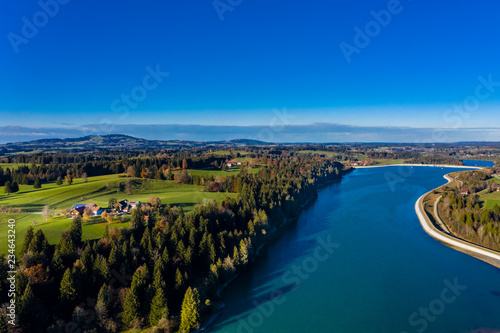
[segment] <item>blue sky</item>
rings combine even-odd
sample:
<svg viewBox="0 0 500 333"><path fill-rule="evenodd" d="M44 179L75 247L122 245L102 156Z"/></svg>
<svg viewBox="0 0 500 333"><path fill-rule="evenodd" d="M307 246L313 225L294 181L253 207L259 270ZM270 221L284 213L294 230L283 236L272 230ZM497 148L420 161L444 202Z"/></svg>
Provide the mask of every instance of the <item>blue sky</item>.
<svg viewBox="0 0 500 333"><path fill-rule="evenodd" d="M389 128L439 128L456 132L446 140L460 139L461 129L467 128L467 140L499 140L500 72L500 25L498 18L500 3L494 1L438 3L429 0L373 1L303 1L223 0L199 2L194 0L144 1L41 0L27 3L12 1L5 3L0 27L2 38L0 42L0 142L66 133L77 136L85 126L96 133L119 130L145 137L151 134L131 125L205 125L204 133L182 132L157 133L163 139L190 136L198 140L215 138L215 125L273 127L276 141L289 141L283 131L274 131L275 126L289 125L290 130L306 126L313 132L318 123L328 123L332 132L346 125L357 129L366 128L366 135L358 136L354 140L369 141L397 140ZM324 133L309 136L309 141L330 141L329 136ZM340 130L329 134L341 141L353 141ZM416 129L415 140L430 141L436 140ZM275 116L284 109L290 115L284 122ZM346 46L355 52L345 55Z"/></svg>

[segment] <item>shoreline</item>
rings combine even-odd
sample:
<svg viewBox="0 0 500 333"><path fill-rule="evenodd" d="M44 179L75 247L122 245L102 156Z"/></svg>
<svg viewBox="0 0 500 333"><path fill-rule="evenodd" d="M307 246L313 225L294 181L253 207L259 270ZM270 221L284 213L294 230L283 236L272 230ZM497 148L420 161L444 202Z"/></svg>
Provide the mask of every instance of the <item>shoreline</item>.
<svg viewBox="0 0 500 333"><path fill-rule="evenodd" d="M382 165L362 166L352 166L353 169L375 168L385 167L398 166L405 166L432 167L441 167L441 168L445 167L450 168L457 168L478 169L482 169L482 167L473 166L457 165L452 165L432 164L390 164L386 165Z"/></svg>
<svg viewBox="0 0 500 333"><path fill-rule="evenodd" d="M427 195L436 189L433 189L419 197L415 204L415 210L421 225L426 233L433 238L456 250L476 258L496 267L500 268L500 252L477 245L455 236L442 230L439 230L430 220L423 206L423 200ZM446 185L452 181L448 174L443 176L448 182L438 187L439 188ZM437 200L434 204L434 209L436 209ZM438 216L435 217L440 220Z"/></svg>
<svg viewBox="0 0 500 333"><path fill-rule="evenodd" d="M274 227L270 232L270 238L258 247L255 254L254 261L258 258L262 249L270 243L272 237L274 237L276 232L281 229L288 225L292 221L298 219L299 215L302 214L303 210L315 200L316 200L317 196L315 196L308 199L300 206L300 210L297 216L293 218L285 219L278 226ZM226 305L222 299L220 301L220 306L217 307L217 311L205 321L201 323L201 327L192 333L200 333L205 331L210 328L215 321L222 313ZM350 169L343 169L342 175L340 179L326 182L318 185L316 194L317 194L321 189L338 181L342 181L344 176L348 174L353 171ZM229 280L218 288L217 291L218 296L221 297L222 292L244 272L244 271L239 272Z"/></svg>

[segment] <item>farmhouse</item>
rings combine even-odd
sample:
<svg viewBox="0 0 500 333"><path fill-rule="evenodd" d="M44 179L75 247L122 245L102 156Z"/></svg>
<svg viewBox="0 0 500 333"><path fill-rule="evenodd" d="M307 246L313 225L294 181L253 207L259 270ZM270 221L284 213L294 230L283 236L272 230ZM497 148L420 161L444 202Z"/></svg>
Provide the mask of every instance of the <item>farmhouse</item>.
<svg viewBox="0 0 500 333"><path fill-rule="evenodd" d="M127 200L123 200L115 204L113 208L117 211L120 212L126 210L128 208L128 204Z"/></svg>
<svg viewBox="0 0 500 333"><path fill-rule="evenodd" d="M241 165L243 163L240 161L230 161L228 162L227 162L226 166L228 167L232 167L237 165Z"/></svg>
<svg viewBox="0 0 500 333"><path fill-rule="evenodd" d="M71 216L82 216L86 208L88 207L91 209L93 216L98 216L104 212L104 209L94 204L76 204L71 208L70 212Z"/></svg>
<svg viewBox="0 0 500 333"><path fill-rule="evenodd" d="M139 201L129 201L128 203L130 207L130 210L140 207L141 207L142 203Z"/></svg>
<svg viewBox="0 0 500 333"><path fill-rule="evenodd" d="M70 213L73 216L83 215L83 213L85 209L88 205L89 204L76 204L71 208Z"/></svg>
<svg viewBox="0 0 500 333"><path fill-rule="evenodd" d="M141 206L143 204L139 201L133 201L123 200L119 202L113 207L117 212L123 212L127 213L131 211L133 209Z"/></svg>
<svg viewBox="0 0 500 333"><path fill-rule="evenodd" d="M91 208L93 215L94 216L98 216L102 214L104 210L103 208L102 210L102 208L95 205L93 205L95 206Z"/></svg>

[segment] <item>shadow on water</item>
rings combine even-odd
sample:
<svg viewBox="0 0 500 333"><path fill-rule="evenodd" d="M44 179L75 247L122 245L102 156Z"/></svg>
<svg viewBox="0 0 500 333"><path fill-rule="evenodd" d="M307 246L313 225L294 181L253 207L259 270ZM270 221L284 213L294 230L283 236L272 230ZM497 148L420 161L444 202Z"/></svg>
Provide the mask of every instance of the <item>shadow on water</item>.
<svg viewBox="0 0 500 333"><path fill-rule="evenodd" d="M245 309L235 309L227 310L236 313L230 317L231 318L212 326L209 332L220 328L226 325L239 322L244 321L250 316L252 315L257 307L267 307L269 308L275 306L270 304L274 301L281 302L286 294L293 291L298 288L298 285L290 284L267 292L263 294L258 297L254 297L248 300L248 307ZM239 311L232 311L237 310Z"/></svg>
<svg viewBox="0 0 500 333"><path fill-rule="evenodd" d="M319 246L318 239L319 234L327 229L328 221L314 218L318 212L335 211L342 203L337 201L324 200L320 201L312 201L301 213L299 218L290 221L275 231L271 239L261 250L254 263L250 264L247 270L223 291L222 295L223 301L226 295L232 295L231 307L223 309L220 318L206 330L212 332L232 323L244 320L264 304L272 302L299 288L300 284L285 284L284 274L290 273L292 266L298 258L311 257L315 249ZM338 181L318 191L324 197L330 197L340 192ZM284 285L273 285L268 282L277 280ZM275 260L270 261L271 253Z"/></svg>

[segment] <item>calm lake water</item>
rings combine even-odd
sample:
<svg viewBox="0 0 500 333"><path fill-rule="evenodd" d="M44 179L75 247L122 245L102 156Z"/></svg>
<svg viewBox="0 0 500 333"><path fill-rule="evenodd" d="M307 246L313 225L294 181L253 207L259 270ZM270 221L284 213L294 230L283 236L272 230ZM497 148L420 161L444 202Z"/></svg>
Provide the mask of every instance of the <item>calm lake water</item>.
<svg viewBox="0 0 500 333"><path fill-rule="evenodd" d="M478 329L493 328L500 329L500 269L451 249L434 240L423 231L414 210L414 204L420 195L444 183L443 175L459 169L432 167L393 167L358 169L346 176L343 180L320 191L318 199L302 213L297 221L281 229L250 269L228 286L222 295L227 307L210 328L209 332L262 333L297 332L471 332Z"/></svg>
<svg viewBox="0 0 500 333"><path fill-rule="evenodd" d="M495 163L490 161L472 160L463 160L464 164L467 166L471 166L486 167L490 167L494 166Z"/></svg>

